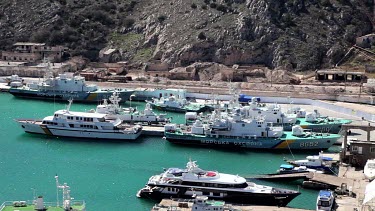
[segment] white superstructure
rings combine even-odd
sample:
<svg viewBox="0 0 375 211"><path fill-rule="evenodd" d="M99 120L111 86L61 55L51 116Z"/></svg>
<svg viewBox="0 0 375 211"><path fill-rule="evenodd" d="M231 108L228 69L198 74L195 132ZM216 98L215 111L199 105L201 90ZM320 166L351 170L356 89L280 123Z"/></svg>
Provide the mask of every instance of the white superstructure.
<svg viewBox="0 0 375 211"><path fill-rule="evenodd" d="M166 117L166 114L156 114L152 109L150 104L148 102L145 106L145 109L142 111L138 111L131 107L126 109L121 107L119 103L121 100L118 95L115 91L109 99L110 103L105 99L102 105L98 105L95 112L101 114L107 114L106 119L114 119L118 118L124 122L132 122L130 123L139 122L151 124L151 123L160 124L170 123L170 119Z"/></svg>
<svg viewBox="0 0 375 211"><path fill-rule="evenodd" d="M98 87L95 85L90 85L86 84L85 79L84 77L80 76L73 76L72 74L66 73L61 74L60 73L58 77L53 77L53 75L51 71L46 71L46 73L42 82L35 82L28 84L24 89L41 90L52 91L79 92L90 92L97 91Z"/></svg>
<svg viewBox="0 0 375 211"><path fill-rule="evenodd" d="M284 132L282 127L275 127L270 123L265 122L264 118L260 117L255 118L251 119L242 119L242 118L238 109L232 116L226 116L221 114L220 110L214 110L208 120L203 120L209 123L205 123L198 119L194 123L191 127L191 134L202 135L206 135L216 137L222 136L235 137L249 138L250 139L260 137L273 137L278 138L282 136ZM176 125L170 124L165 126L165 131L172 130L176 130Z"/></svg>
<svg viewBox="0 0 375 211"><path fill-rule="evenodd" d="M364 174L367 179L371 180L375 179L375 159L368 159L364 167Z"/></svg>
<svg viewBox="0 0 375 211"><path fill-rule="evenodd" d="M184 89L159 89L147 88L145 89L143 88L139 88L135 90L133 99L136 100L151 100L152 98L156 98L158 99L162 97L167 98L170 96L178 96L181 98L186 98L186 93L188 92Z"/></svg>
<svg viewBox="0 0 375 211"><path fill-rule="evenodd" d="M247 182L246 179L240 176L236 175L221 173L217 171L209 171L199 168L195 161L190 161L186 164L186 169L174 168L169 168L162 173L151 177L148 181L145 187L138 191L137 196L139 197L156 198L171 198L169 197L195 198L201 196L206 196L212 199L221 199L225 201L231 201L236 203L249 204L276 205L285 206L294 198L300 194L298 191L275 188L269 186L259 185L251 182Z"/></svg>
<svg viewBox="0 0 375 211"><path fill-rule="evenodd" d="M264 117L266 122L270 122L280 124L295 124L297 120L297 115L295 114L291 114L285 113L281 111L281 106L278 104L271 104L267 106L260 106L260 105L255 97L254 96L249 104L250 105L245 106L241 108L241 113L243 116L243 118L254 118L258 116L262 116Z"/></svg>
<svg viewBox="0 0 375 211"><path fill-rule="evenodd" d="M116 139L127 140L125 139L133 140L139 137L143 128L139 125L123 125L121 119L107 120L106 118L106 114L93 113L87 112L76 112L70 111L71 101L66 109L56 111L53 116L48 116L41 120L31 120L19 119L17 121L26 132L59 136L87 138L104 139Z"/></svg>

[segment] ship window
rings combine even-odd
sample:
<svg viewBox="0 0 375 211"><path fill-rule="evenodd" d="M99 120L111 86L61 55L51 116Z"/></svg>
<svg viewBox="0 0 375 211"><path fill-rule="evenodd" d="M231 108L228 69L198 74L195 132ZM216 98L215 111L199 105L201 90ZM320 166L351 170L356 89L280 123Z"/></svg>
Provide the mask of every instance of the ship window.
<svg viewBox="0 0 375 211"><path fill-rule="evenodd" d="M371 153L375 153L375 147L370 147L370 151Z"/></svg>
<svg viewBox="0 0 375 211"><path fill-rule="evenodd" d="M357 152L358 150L358 146L352 146L352 151L355 152L353 151Z"/></svg>
<svg viewBox="0 0 375 211"><path fill-rule="evenodd" d="M74 124L70 124L68 125L72 128L74 128Z"/></svg>
<svg viewBox="0 0 375 211"><path fill-rule="evenodd" d="M218 193L214 192L213 195L214 196L220 196L220 193Z"/></svg>
<svg viewBox="0 0 375 211"><path fill-rule="evenodd" d="M202 192L202 195L210 195L210 193L208 192Z"/></svg>

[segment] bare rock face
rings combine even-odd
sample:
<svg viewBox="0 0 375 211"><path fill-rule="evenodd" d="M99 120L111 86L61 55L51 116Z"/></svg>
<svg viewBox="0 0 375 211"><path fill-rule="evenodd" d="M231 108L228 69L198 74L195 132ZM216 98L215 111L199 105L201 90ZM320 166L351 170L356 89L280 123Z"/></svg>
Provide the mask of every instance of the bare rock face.
<svg viewBox="0 0 375 211"><path fill-rule="evenodd" d="M158 59L171 65L185 67L196 62L214 62L230 66L234 64L262 64L272 68L278 68L286 70L313 70L336 64L348 47L354 43L355 37L372 32L372 26L364 11L369 10L371 2L362 5L357 1L301 0L199 0L194 2L179 0L154 1L144 0L105 2L90 0L81 1L71 0L27 0L21 4L16 1L0 1L0 47L7 49L16 41L43 41L51 45L60 44L70 47L76 55L82 54L93 60L97 59L99 50L107 47L118 49L119 53L115 55L115 60L125 60L135 63Z"/></svg>

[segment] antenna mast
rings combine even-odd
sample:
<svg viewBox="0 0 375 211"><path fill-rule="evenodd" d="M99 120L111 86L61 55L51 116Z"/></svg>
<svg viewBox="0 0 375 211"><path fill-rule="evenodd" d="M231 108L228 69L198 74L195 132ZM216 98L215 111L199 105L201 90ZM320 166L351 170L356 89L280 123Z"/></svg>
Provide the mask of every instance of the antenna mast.
<svg viewBox="0 0 375 211"><path fill-rule="evenodd" d="M56 174L55 178L56 182L56 196L57 208L59 205L59 201L58 192L59 184L58 180L58 176Z"/></svg>

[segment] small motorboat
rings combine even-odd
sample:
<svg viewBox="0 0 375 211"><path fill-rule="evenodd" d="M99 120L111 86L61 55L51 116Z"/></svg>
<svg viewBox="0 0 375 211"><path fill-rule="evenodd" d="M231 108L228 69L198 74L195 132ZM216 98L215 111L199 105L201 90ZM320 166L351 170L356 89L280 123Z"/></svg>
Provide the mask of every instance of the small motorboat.
<svg viewBox="0 0 375 211"><path fill-rule="evenodd" d="M320 171L316 169L307 168L306 166L298 166L296 167L292 165L286 164L282 164L279 169L278 172L280 174L285 174L300 173L309 172L324 173L324 171Z"/></svg>
<svg viewBox="0 0 375 211"><path fill-rule="evenodd" d="M297 166L306 166L307 168L323 170L329 171L331 166L327 165L330 162L332 162L332 158L328 157L324 157L322 153L319 153L319 155L307 156L306 159L300 160L296 160L286 161L292 165Z"/></svg>
<svg viewBox="0 0 375 211"><path fill-rule="evenodd" d="M364 173L365 177L371 181L371 180L375 179L375 159L368 159L364 167Z"/></svg>
<svg viewBox="0 0 375 211"><path fill-rule="evenodd" d="M330 211L333 209L334 205L335 199L333 191L327 190L320 190L319 194L317 198L316 210L319 211Z"/></svg>

